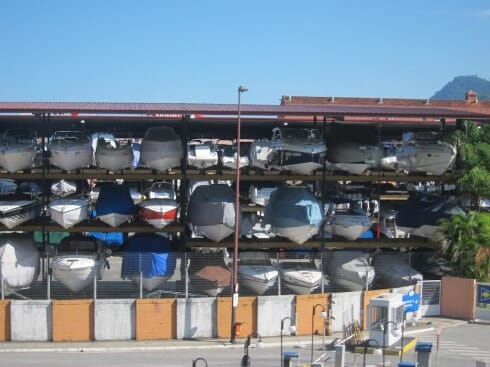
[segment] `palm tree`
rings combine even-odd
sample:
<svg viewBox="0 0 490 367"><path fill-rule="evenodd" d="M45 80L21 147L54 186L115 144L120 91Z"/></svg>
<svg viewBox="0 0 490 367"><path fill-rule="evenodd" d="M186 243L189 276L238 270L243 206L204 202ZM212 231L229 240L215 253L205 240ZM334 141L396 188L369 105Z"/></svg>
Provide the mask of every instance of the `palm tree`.
<svg viewBox="0 0 490 367"><path fill-rule="evenodd" d="M490 214L479 212L471 211L465 215L457 215L453 216L449 219L443 219L440 223L443 235L444 241L443 251L452 265L455 275L470 278L475 278L479 281L484 281L488 278L488 274L490 269Z"/></svg>

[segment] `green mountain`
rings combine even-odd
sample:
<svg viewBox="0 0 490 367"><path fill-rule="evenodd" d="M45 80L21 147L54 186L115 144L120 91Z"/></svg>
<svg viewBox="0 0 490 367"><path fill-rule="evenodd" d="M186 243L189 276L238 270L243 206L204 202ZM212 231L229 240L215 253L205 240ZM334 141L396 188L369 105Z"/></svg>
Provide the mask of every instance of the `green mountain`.
<svg viewBox="0 0 490 367"><path fill-rule="evenodd" d="M474 90L477 92L479 100L490 100L490 81L475 75L470 76L458 76L448 83L440 90L435 93L430 99L455 100L461 100L465 98L465 94L470 90Z"/></svg>

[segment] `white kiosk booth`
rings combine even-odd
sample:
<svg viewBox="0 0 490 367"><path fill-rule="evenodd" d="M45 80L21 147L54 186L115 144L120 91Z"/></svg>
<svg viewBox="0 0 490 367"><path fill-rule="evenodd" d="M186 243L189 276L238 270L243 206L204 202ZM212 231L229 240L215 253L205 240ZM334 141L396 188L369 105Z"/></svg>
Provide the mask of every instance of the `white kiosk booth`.
<svg viewBox="0 0 490 367"><path fill-rule="evenodd" d="M371 299L368 306L367 315L369 338L376 340L380 347L387 347L392 345L400 340L402 332L402 326L404 317L404 303L402 299L402 294L394 293L385 293Z"/></svg>

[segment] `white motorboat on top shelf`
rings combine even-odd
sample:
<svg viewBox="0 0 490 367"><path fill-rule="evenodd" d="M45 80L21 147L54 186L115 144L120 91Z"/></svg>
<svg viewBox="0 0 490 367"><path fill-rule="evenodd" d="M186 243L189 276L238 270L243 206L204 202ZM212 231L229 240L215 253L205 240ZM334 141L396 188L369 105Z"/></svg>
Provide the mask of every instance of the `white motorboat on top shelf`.
<svg viewBox="0 0 490 367"><path fill-rule="evenodd" d="M0 166L2 167L10 173L14 173L19 171L28 170L33 167L36 156L40 154L39 144L37 140L37 134L33 129L27 128L15 128L13 129L7 129L0 139Z"/></svg>
<svg viewBox="0 0 490 367"><path fill-rule="evenodd" d="M324 159L327 149L320 130L311 128L275 127L271 140L256 140L251 144L250 151L251 166L267 170L271 169L280 170L286 170L298 174L310 174L317 169L322 168Z"/></svg>
<svg viewBox="0 0 490 367"><path fill-rule="evenodd" d="M408 132L403 134L402 141L388 142L383 142L384 150L384 156L380 161L380 165L383 169L409 172L421 172L430 175L441 175L453 167L457 153L456 148L448 143L438 140L434 134L423 134L419 133L415 134Z"/></svg>
<svg viewBox="0 0 490 367"><path fill-rule="evenodd" d="M140 164L144 166L155 170L159 172L166 172L175 167L180 167L183 155L183 150L181 138L177 134L173 128L165 126L161 126L159 127L151 127L146 131L141 144L140 153Z"/></svg>
<svg viewBox="0 0 490 367"><path fill-rule="evenodd" d="M375 269L370 263L369 256L364 252L360 250L334 250L326 252L325 263L324 268L329 280L329 285L335 291L357 291L366 290L370 288L375 276Z"/></svg>
<svg viewBox="0 0 490 367"><path fill-rule="evenodd" d="M265 208L264 217L264 224L271 224L271 231L276 234L285 237L298 244L302 244L310 238L317 234L322 223L323 218L319 200L313 194L310 190L298 187L279 187L270 194L270 199Z"/></svg>
<svg viewBox="0 0 490 367"><path fill-rule="evenodd" d="M107 141L103 138L98 138L96 148L94 155L96 164L98 168L105 169L114 172L129 168L133 162L133 151L130 139L122 140L117 140Z"/></svg>
<svg viewBox="0 0 490 367"><path fill-rule="evenodd" d="M235 195L232 189L228 185L222 184L212 184L210 185L204 185L196 187L189 198L188 211L189 227L194 232L203 235L213 241L218 242L232 234L234 232L235 220Z"/></svg>
<svg viewBox="0 0 490 367"><path fill-rule="evenodd" d="M90 202L88 198L82 197L66 197L64 198L55 198L50 201L48 205L48 214L52 220L60 225L64 228L69 228L83 221L89 217L90 211Z"/></svg>
<svg viewBox="0 0 490 367"><path fill-rule="evenodd" d="M172 277L176 268L176 252L169 240L163 236L155 233L137 233L128 239L128 244L123 254L121 273L121 278L126 279L130 279L137 284L142 286L146 291L151 291L157 288L163 283Z"/></svg>
<svg viewBox="0 0 490 367"><path fill-rule="evenodd" d="M187 143L187 159L189 166L191 166L199 169L203 169L217 166L219 161L218 146L210 139L193 139Z"/></svg>
<svg viewBox="0 0 490 367"><path fill-rule="evenodd" d="M122 185L116 184L108 184L100 187L100 191L95 206L95 214L98 219L113 227L117 227L123 223L129 221L135 215L135 206L132 198L131 197L129 187L123 184Z"/></svg>
<svg viewBox="0 0 490 367"><path fill-rule="evenodd" d="M79 235L74 236L68 236L62 239L57 249L57 254L53 258L50 265L54 278L74 293L77 293L94 283L94 281L102 279L103 271L107 264L106 256L101 250L97 240L93 237L86 237Z"/></svg>
<svg viewBox="0 0 490 367"><path fill-rule="evenodd" d="M309 294L313 292L321 285L322 277L322 272L310 263L298 262L279 262L279 269L281 286L284 286L290 290L295 294Z"/></svg>
<svg viewBox="0 0 490 367"><path fill-rule="evenodd" d="M196 251L191 254L188 271L190 284L193 289L203 293L211 297L215 297L229 291L231 284L232 276L232 272L225 261L224 255L222 251L199 252Z"/></svg>
<svg viewBox="0 0 490 367"><path fill-rule="evenodd" d="M414 235L431 239L437 238L440 234L439 220L444 218L448 219L454 215L460 214L464 215L465 211L459 207L455 198L451 196L446 197L438 195L422 193L416 193L410 195L408 199L399 208L395 220L396 225L401 231L410 235Z"/></svg>
<svg viewBox="0 0 490 367"><path fill-rule="evenodd" d="M73 194L76 193L77 189L77 185L75 181L61 179L61 180L55 182L51 185L50 189L52 194L58 197L65 197Z"/></svg>
<svg viewBox="0 0 490 367"><path fill-rule="evenodd" d="M40 252L35 246L32 234L28 236L17 234L2 234L0 237L0 278L4 283L6 294L24 289L29 288L32 282L36 280L39 274L40 260Z"/></svg>
<svg viewBox="0 0 490 367"><path fill-rule="evenodd" d="M57 131L49 138L48 147L50 154L49 161L51 165L61 168L61 169L69 172L77 170L91 165L93 157L93 152L92 143L89 135L83 131Z"/></svg>
<svg viewBox="0 0 490 367"><path fill-rule="evenodd" d="M139 203L139 217L154 227L161 229L173 222L177 219L179 205L176 200L176 195L173 184L172 182L153 182L148 190L147 199Z"/></svg>
<svg viewBox="0 0 490 367"><path fill-rule="evenodd" d="M226 141L220 140L218 143L218 147L221 152L221 162L224 167L231 169L237 169L237 147L236 142ZM253 140L245 139L241 139L240 148L240 153L239 168L248 167L250 162L249 157L250 147Z"/></svg>
<svg viewBox="0 0 490 367"><path fill-rule="evenodd" d="M266 253L256 252L242 252L239 254L238 275L239 284L252 291L253 294L262 295L272 288L276 282L279 274L275 266L272 265L271 261Z"/></svg>
<svg viewBox="0 0 490 367"><path fill-rule="evenodd" d="M34 219L40 215L41 211L41 206L40 202L37 198L33 199L25 199L13 197L7 197L9 198L0 200L0 222L9 229L14 228L19 225Z"/></svg>
<svg viewBox="0 0 490 367"><path fill-rule="evenodd" d="M351 174L359 175L378 167L380 160L383 155L382 149L377 145L364 144L346 141L329 141L326 159L326 169L334 171L345 171Z"/></svg>
<svg viewBox="0 0 490 367"><path fill-rule="evenodd" d="M372 220L358 203L350 199L343 197L336 197L330 199L325 205L325 220L324 229L326 233L343 237L349 240L355 240L362 236L365 232L369 230L372 225Z"/></svg>
<svg viewBox="0 0 490 367"><path fill-rule="evenodd" d="M397 251L383 251L373 256L372 262L376 273L374 283L377 288L394 288L414 285L424 280L422 274L417 270L410 266L407 256Z"/></svg>

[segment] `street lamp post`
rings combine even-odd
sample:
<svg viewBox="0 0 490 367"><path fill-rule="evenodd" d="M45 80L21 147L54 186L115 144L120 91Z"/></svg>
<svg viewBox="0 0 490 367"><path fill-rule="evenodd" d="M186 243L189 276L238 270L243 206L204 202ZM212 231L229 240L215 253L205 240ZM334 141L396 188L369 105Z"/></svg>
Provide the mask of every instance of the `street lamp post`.
<svg viewBox="0 0 490 367"><path fill-rule="evenodd" d="M319 305L322 309L320 316L324 319L327 317L327 312L326 314L325 308L323 304L316 304L313 306L312 313L312 318L311 337L311 354L310 363L313 363L313 355L314 331L314 318L316 309Z"/></svg>
<svg viewBox="0 0 490 367"><path fill-rule="evenodd" d="M253 337L257 337L258 339L257 344L257 348L262 348L263 345L262 338L258 333L253 333L249 334L245 342L244 347L244 354L242 357L241 363L241 367L249 367L251 364L251 359L249 355L249 349L251 342L251 338Z"/></svg>
<svg viewBox="0 0 490 367"><path fill-rule="evenodd" d="M383 364L382 362L383 367L385 367L385 354L386 342L386 338L387 330L390 324L392 324L394 325L393 330L398 330L398 326L397 325L394 321L390 320L388 321L384 321L381 326L382 327L383 335L383 343L382 360Z"/></svg>
<svg viewBox="0 0 490 367"><path fill-rule="evenodd" d="M286 320L289 320L290 321L290 333L294 333L296 330L295 326L291 324L292 323L292 319L289 317L287 316L281 319L280 339L280 351L281 357L280 362L280 366L283 367L284 362L283 361L283 334L284 324Z"/></svg>
<svg viewBox="0 0 490 367"><path fill-rule="evenodd" d="M231 324L231 336L230 343L236 343L236 314L238 303L238 251L240 216L240 196L239 192L240 186L240 153L241 131L241 94L249 89L245 86L239 86L238 89L237 122L237 137L236 141L237 149L236 147L237 156L236 160L235 201L235 213L234 234L233 267L233 290L232 301Z"/></svg>
<svg viewBox="0 0 490 367"><path fill-rule="evenodd" d="M363 344L364 348L363 353L363 367L367 366L366 365L366 356L368 348L372 345L369 343L374 342L375 344L375 348L379 348L379 344L377 340L375 339L366 339Z"/></svg>

